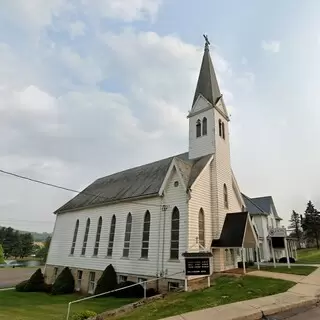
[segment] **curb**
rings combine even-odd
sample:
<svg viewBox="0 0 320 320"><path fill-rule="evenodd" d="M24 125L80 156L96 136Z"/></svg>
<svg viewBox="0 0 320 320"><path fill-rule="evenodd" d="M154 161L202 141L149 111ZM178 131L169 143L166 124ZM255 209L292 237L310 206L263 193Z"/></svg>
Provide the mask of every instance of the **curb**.
<svg viewBox="0 0 320 320"><path fill-rule="evenodd" d="M262 308L251 314L243 316L233 318L232 320L260 320L262 316L261 310L262 311L263 311L266 316L274 315L280 313L292 310L303 307L311 307L316 305L320 302L319 298L310 297L310 299L306 301L289 304L282 306L277 306L267 307L264 309Z"/></svg>

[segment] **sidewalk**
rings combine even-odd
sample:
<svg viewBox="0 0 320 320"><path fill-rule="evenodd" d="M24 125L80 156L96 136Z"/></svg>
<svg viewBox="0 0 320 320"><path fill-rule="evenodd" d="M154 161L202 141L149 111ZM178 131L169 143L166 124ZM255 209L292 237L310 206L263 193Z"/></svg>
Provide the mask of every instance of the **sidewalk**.
<svg viewBox="0 0 320 320"><path fill-rule="evenodd" d="M304 306L313 305L320 301L320 268L319 268L307 276L297 276L302 278L297 284L286 292L270 296L249 300L196 311L172 317L166 318L166 320L210 320L214 319L233 320L256 320L261 319L261 310L266 314L264 315L269 315ZM288 274L277 274L275 275L288 276ZM273 272L267 272L268 276Z"/></svg>

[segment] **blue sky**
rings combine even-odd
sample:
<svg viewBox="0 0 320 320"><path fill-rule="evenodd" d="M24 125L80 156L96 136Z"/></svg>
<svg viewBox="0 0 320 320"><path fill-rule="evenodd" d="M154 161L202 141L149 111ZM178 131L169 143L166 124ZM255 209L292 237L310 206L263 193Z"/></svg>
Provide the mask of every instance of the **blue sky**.
<svg viewBox="0 0 320 320"><path fill-rule="evenodd" d="M320 67L318 62L320 54L320 4L317 0L248 1L116 0L84 0L78 1L58 0L0 1L0 134L5 139L0 139L0 168L80 190L97 177L164 157L186 151L188 142L188 123L186 117L191 105L203 50L203 33L207 33L211 42L211 53L231 118L232 164L242 191L250 196L272 195L285 224L293 208L302 213L309 198L320 206L319 188L320 182L318 139L320 109L318 97ZM0 198L1 224L11 225L22 229L51 231L54 217L51 213L73 195L65 192L28 183L1 175L0 187L3 192Z"/></svg>

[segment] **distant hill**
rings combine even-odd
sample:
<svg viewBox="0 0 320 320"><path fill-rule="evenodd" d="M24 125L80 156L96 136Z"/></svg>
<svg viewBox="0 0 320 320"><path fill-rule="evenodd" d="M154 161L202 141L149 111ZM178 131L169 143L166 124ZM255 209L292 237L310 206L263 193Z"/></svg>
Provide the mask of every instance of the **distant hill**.
<svg viewBox="0 0 320 320"><path fill-rule="evenodd" d="M32 232L17 230L22 234L27 233L31 233L32 237L33 235L34 242L44 242L47 238L47 237L52 235L51 233L43 232L44 233Z"/></svg>
<svg viewBox="0 0 320 320"><path fill-rule="evenodd" d="M52 236L52 234L50 233L45 232L41 233L37 232L24 231L16 229L13 229L19 231L19 233L23 234L27 233L31 233L32 237L33 235L34 242L44 242L47 238L48 236ZM5 226L0 226L0 228L3 227ZM5 228L7 228L6 226Z"/></svg>

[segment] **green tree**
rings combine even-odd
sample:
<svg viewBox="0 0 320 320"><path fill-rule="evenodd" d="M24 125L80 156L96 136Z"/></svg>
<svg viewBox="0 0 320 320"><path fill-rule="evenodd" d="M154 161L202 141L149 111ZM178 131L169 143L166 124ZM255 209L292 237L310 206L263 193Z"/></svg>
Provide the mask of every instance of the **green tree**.
<svg viewBox="0 0 320 320"><path fill-rule="evenodd" d="M309 201L303 217L302 220L302 226L304 233L305 238L311 242L316 242L317 249L320 249L319 239L320 237L320 214L315 208L312 202L310 201Z"/></svg>
<svg viewBox="0 0 320 320"><path fill-rule="evenodd" d="M31 253L32 255L33 243L33 238L31 234L31 233L20 234L20 245L19 256L22 258L29 256Z"/></svg>
<svg viewBox="0 0 320 320"><path fill-rule="evenodd" d="M4 264L5 263L4 254L3 248L1 244L0 245L0 264Z"/></svg>
<svg viewBox="0 0 320 320"><path fill-rule="evenodd" d="M116 288L117 284L117 275L115 270L111 263L109 264L104 271L101 276L97 283L94 294L99 294L114 290Z"/></svg>
<svg viewBox="0 0 320 320"><path fill-rule="evenodd" d="M289 228L293 230L292 231L291 236L296 237L298 240L298 248L302 247L301 246L302 233L302 228L301 224L300 215L296 212L293 210L289 221L290 223Z"/></svg>
<svg viewBox="0 0 320 320"><path fill-rule="evenodd" d="M41 258L42 263L45 263L47 258L48 253L51 241L51 236L48 236L45 242L44 246L39 249L36 254L36 257Z"/></svg>

